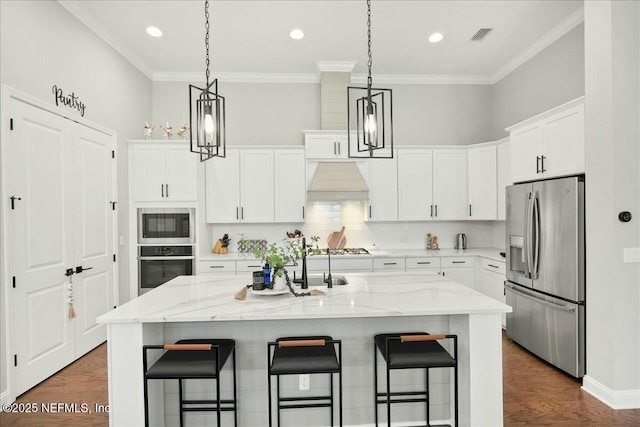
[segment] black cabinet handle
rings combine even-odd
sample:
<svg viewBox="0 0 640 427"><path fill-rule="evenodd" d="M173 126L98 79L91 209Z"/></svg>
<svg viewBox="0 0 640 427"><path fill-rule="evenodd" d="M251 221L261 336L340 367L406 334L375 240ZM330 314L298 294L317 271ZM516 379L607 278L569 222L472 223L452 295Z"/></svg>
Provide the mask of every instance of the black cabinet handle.
<svg viewBox="0 0 640 427"><path fill-rule="evenodd" d="M430 262L417 262L418 265L429 265L432 263Z"/></svg>
<svg viewBox="0 0 640 427"><path fill-rule="evenodd" d="M208 267L214 269L220 268L224 268L224 266L220 265L212 265Z"/></svg>
<svg viewBox="0 0 640 427"><path fill-rule="evenodd" d="M544 165L544 161L546 157L545 156L541 156L541 172L544 173L546 171Z"/></svg>
<svg viewBox="0 0 640 427"><path fill-rule="evenodd" d="M467 262L465 261L452 261L453 264L464 264Z"/></svg>
<svg viewBox="0 0 640 427"><path fill-rule="evenodd" d="M385 262L384 265L397 265L397 263L395 262Z"/></svg>
<svg viewBox="0 0 640 427"><path fill-rule="evenodd" d="M302 206L302 218L305 219L305 206Z"/></svg>
<svg viewBox="0 0 640 427"><path fill-rule="evenodd" d="M168 184L164 184L166 185L166 197L169 197L169 186Z"/></svg>
<svg viewBox="0 0 640 427"><path fill-rule="evenodd" d="M433 205L430 205L430 217L431 217L435 216L433 214Z"/></svg>
<svg viewBox="0 0 640 427"><path fill-rule="evenodd" d="M161 196L164 198L165 197L164 190L164 184L161 184L161 194L162 192Z"/></svg>
<svg viewBox="0 0 640 427"><path fill-rule="evenodd" d="M243 221L244 217L244 209L245 208L241 207L241 218Z"/></svg>
<svg viewBox="0 0 640 427"><path fill-rule="evenodd" d="M488 264L488 266L494 268L498 269L499 267L496 265Z"/></svg>
<svg viewBox="0 0 640 427"><path fill-rule="evenodd" d="M236 207L236 218L238 221L239 217L239 209L240 208Z"/></svg>
<svg viewBox="0 0 640 427"><path fill-rule="evenodd" d="M12 196L10 197L11 203L11 209L14 210L15 208L15 201L18 200L23 200L19 197Z"/></svg>
<svg viewBox="0 0 640 427"><path fill-rule="evenodd" d="M373 206L369 205L369 218L373 217L372 216L372 207Z"/></svg>
<svg viewBox="0 0 640 427"><path fill-rule="evenodd" d="M473 216L472 215L472 206L473 205L469 204L469 217Z"/></svg>
<svg viewBox="0 0 640 427"><path fill-rule="evenodd" d="M438 214L437 203L435 206L435 216L437 219Z"/></svg>
<svg viewBox="0 0 640 427"><path fill-rule="evenodd" d="M541 172L540 167L540 158L538 155L536 158L536 173L540 173Z"/></svg>

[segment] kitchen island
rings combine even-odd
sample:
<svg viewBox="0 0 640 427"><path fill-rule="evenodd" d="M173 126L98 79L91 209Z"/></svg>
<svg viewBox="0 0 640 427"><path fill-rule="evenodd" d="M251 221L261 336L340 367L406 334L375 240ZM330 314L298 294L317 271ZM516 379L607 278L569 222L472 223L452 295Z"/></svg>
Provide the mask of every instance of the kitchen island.
<svg viewBox="0 0 640 427"><path fill-rule="evenodd" d="M263 426L267 424L266 343L278 337L302 335L330 335L343 341L344 426L360 426L373 424L373 336L378 333L408 331L457 334L459 367L459 413L461 425L502 425L502 381L501 314L511 310L508 306L431 272L416 273L362 273L344 274L349 284L324 290L327 295L296 298L290 294L267 296L249 293L244 301L234 299L234 294L251 281L249 276L182 276L100 317L98 321L108 325L110 426L144 426L143 399L142 346L146 344L163 344L186 338L231 338L236 340L238 371L238 405L240 426ZM177 385L175 381L151 381L150 386L151 425L177 425L178 411ZM449 386L452 377L447 370L434 370L431 375L431 422L451 423L452 390ZM310 426L325 425L327 408L301 411L283 411L283 425ZM419 405L394 405L394 421L406 422L420 419L425 409ZM392 383L402 386L418 385L425 376L407 371L393 374ZM211 385L194 379L185 386L186 395L202 397ZM204 425L210 414L187 413L188 425ZM284 391L298 389L297 378L289 378L281 384ZM326 386L325 380L311 376L311 392ZM223 394L231 382L222 372ZM231 422L231 414L223 414L223 426ZM382 420L387 418L381 405Z"/></svg>

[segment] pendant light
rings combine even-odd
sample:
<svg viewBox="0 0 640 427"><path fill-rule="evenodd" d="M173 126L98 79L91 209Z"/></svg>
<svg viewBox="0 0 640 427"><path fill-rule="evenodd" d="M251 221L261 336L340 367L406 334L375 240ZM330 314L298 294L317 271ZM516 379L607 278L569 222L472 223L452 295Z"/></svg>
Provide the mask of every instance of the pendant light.
<svg viewBox="0 0 640 427"><path fill-rule="evenodd" d="M225 98L218 94L217 78L209 82L210 73L209 44L209 1L205 1L205 25L206 33L205 38L206 60L206 83L204 88L199 88L193 85L189 85L189 113L191 130L190 135L190 150L200 155L200 160L204 161L214 157L225 157L226 153L225 132Z"/></svg>
<svg viewBox="0 0 640 427"><path fill-rule="evenodd" d="M382 158L389 159L393 158L392 97L392 89L372 88L371 13L371 0L367 0L368 74L366 87L348 87L347 102L348 126L348 157L353 158Z"/></svg>

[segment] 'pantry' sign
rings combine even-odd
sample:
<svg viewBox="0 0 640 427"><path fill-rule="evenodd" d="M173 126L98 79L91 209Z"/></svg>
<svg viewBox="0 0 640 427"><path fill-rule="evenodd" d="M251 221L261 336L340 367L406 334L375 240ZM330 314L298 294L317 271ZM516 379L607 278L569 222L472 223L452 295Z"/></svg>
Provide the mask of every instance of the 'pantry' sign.
<svg viewBox="0 0 640 427"><path fill-rule="evenodd" d="M52 89L55 99L56 106L61 104L67 106L71 108L77 109L82 117L84 116L85 108L85 103L81 102L74 92L70 94L65 95L62 89L57 86L58 85L53 85Z"/></svg>

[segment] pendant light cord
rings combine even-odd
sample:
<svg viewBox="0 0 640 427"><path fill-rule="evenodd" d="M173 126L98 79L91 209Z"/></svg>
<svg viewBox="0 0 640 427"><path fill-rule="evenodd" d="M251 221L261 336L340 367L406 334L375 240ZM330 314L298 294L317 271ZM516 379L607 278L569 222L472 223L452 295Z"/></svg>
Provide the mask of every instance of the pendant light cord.
<svg viewBox="0 0 640 427"><path fill-rule="evenodd" d="M371 44L372 46L371 37L371 0L367 0L368 15L367 16L367 26L368 48L368 81L367 79L368 85L369 90L372 85L372 75L371 71L372 67L372 55Z"/></svg>
<svg viewBox="0 0 640 427"><path fill-rule="evenodd" d="M205 37L206 59L206 87L210 86L209 85L210 70L209 69L210 65L209 48L209 31L210 27L209 20L209 1L205 1L205 25L206 33Z"/></svg>

